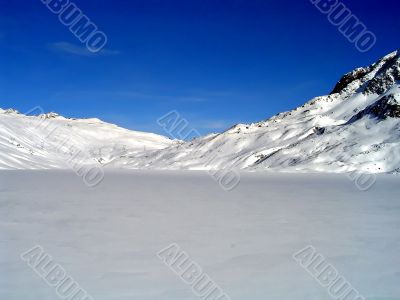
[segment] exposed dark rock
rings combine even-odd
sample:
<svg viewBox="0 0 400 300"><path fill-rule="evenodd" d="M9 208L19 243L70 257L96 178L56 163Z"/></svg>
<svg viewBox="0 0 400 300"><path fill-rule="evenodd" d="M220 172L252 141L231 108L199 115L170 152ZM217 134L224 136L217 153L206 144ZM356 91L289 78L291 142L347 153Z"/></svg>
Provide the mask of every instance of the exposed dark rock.
<svg viewBox="0 0 400 300"><path fill-rule="evenodd" d="M365 86L363 93L366 94L370 94L374 93L380 95L384 93L395 83L400 80L400 68L399 51L394 55L388 56L383 58L376 63L368 67L355 69L355 70L344 75L339 81L336 85L333 90L330 94L340 93L344 90L353 82L361 79L363 84L367 80L362 78L371 72L376 71L376 74L373 79L368 81Z"/></svg>
<svg viewBox="0 0 400 300"><path fill-rule="evenodd" d="M336 85L333 90L330 94L340 93L343 90L351 83L356 80L360 79L370 72L371 71L371 67L366 67L368 68L359 68L355 70L344 75L339 81Z"/></svg>
<svg viewBox="0 0 400 300"><path fill-rule="evenodd" d="M324 134L325 130L325 128L321 127L315 127L314 130L315 134L320 135Z"/></svg>
<svg viewBox="0 0 400 300"><path fill-rule="evenodd" d="M379 120L384 120L388 118L400 118L400 104L394 95L389 95L382 98L373 104L361 111L350 119L348 123L352 123L366 116L370 116L371 118L375 118Z"/></svg>
<svg viewBox="0 0 400 300"><path fill-rule="evenodd" d="M380 70L373 79L368 82L363 93L368 95L369 94L376 94L381 95L394 85L396 82L400 80L400 67L399 56L397 55L392 58L385 62L385 63Z"/></svg>
<svg viewBox="0 0 400 300"><path fill-rule="evenodd" d="M376 77L371 80L370 80L363 93L369 95L367 94L372 94L374 93L380 95L384 93L390 88L398 81L400 80L399 72L400 71L396 69L391 72L386 73L384 76Z"/></svg>

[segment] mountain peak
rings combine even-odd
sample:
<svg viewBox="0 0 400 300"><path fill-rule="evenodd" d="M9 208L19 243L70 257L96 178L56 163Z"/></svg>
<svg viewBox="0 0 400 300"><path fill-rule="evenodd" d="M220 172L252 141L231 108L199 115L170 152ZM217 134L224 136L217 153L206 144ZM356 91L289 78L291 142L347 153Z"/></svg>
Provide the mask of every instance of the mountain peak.
<svg viewBox="0 0 400 300"><path fill-rule="evenodd" d="M330 94L331 95L338 93L355 92L366 82L371 80L372 82L365 86L365 93L375 93L384 94L385 88L393 84L398 80L400 80L400 50L396 50L383 57L375 63L369 66L357 68L350 72L345 74L338 82Z"/></svg>
<svg viewBox="0 0 400 300"><path fill-rule="evenodd" d="M400 122L400 66L399 51L394 51L367 67L358 68L346 74L339 80L331 94L317 97L293 110L281 113L267 120L251 124L238 124L221 133L197 138L189 142L174 142L166 138L152 134L129 131L96 119L66 119L55 113L42 114L38 117L27 117L19 114L14 110L3 111L0 115L0 168L40 168L59 167L59 157L65 160L72 155L69 148L61 154L53 151L63 145L65 137L72 137L73 148L83 149L85 163L96 161L112 167L166 169L209 169L218 170L235 168L252 170L340 172L387 173L397 172L400 168L400 138L399 134ZM48 132L55 127L37 128L34 123L49 123L56 126L58 130ZM49 122L40 122L40 118L45 118Z"/></svg>
<svg viewBox="0 0 400 300"><path fill-rule="evenodd" d="M128 158L123 165L136 168L209 169L228 169L235 168L252 170L297 171L339 172L392 173L400 168L400 157L396 149L400 149L400 139L398 133L400 127L399 82L399 51L394 51L368 67L358 68L344 75L330 95L320 96L293 110L281 113L267 120L252 124L238 124L221 133L210 138L203 137L189 143L184 143L177 147L171 147L149 154L143 157Z"/></svg>
<svg viewBox="0 0 400 300"><path fill-rule="evenodd" d="M19 111L15 110L17 109L8 108L10 109L5 109L5 110L0 108L0 113L7 114L11 114L20 115Z"/></svg>

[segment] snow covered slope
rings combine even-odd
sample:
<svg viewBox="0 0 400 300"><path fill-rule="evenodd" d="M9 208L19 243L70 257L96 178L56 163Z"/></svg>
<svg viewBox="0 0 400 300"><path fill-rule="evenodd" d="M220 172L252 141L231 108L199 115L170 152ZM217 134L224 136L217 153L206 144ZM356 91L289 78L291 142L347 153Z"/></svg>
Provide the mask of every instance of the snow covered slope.
<svg viewBox="0 0 400 300"><path fill-rule="evenodd" d="M54 113L44 114L37 116L27 116L11 110L0 110L0 169L31 169L66 168L73 162L83 165L88 165L96 163L105 163L128 151L132 153L164 148L170 145L174 142L165 137L154 134L131 131L101 121L97 119L67 119Z"/></svg>
<svg viewBox="0 0 400 300"><path fill-rule="evenodd" d="M187 142L173 141L159 135L129 131L96 119L78 120L66 119L56 114L48 114L37 117L29 117L18 114L14 111L0 111L0 168L65 168L65 162L70 158L77 160L83 164L98 162L113 168L158 169L194 169L201 170L210 169L235 168L251 170L343 172L357 171L369 173L400 173L400 51L394 51L371 66L357 69L343 76L329 95L315 98L297 109L277 115L267 120L252 124L239 124L220 134L212 134Z"/></svg>
<svg viewBox="0 0 400 300"><path fill-rule="evenodd" d="M135 168L182 169L215 169L236 167L240 169L263 169L285 171L308 171L347 172L355 170L368 173L396 172L400 171L400 92L399 88L400 72L400 51L395 51L369 67L359 68L343 76L330 95L315 98L297 109L277 115L265 121L249 125L239 124L220 134L213 134L188 142L175 144L166 149L151 152L115 161L111 165Z"/></svg>

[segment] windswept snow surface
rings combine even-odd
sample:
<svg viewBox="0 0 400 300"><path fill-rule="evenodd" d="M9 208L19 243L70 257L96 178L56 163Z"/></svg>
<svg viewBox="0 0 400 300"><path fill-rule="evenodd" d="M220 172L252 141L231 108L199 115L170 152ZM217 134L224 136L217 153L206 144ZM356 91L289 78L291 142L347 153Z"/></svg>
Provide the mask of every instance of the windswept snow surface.
<svg viewBox="0 0 400 300"><path fill-rule="evenodd" d="M0 300L58 300L53 287L48 286L20 258L20 254L36 245L41 245L95 300L183 300L198 299L191 291L156 255L159 250L175 242L234 300L263 300L267 299L326 300L331 299L323 287L293 260L292 254L309 245L313 246L368 300L396 300L400 299L400 189L398 176L380 175L376 184L367 192L360 192L345 175L323 175L251 173L242 174L241 184L231 192L224 192L208 174L202 172L142 171L107 171L104 181L94 189L88 189L74 172L50 171L0 171Z"/></svg>

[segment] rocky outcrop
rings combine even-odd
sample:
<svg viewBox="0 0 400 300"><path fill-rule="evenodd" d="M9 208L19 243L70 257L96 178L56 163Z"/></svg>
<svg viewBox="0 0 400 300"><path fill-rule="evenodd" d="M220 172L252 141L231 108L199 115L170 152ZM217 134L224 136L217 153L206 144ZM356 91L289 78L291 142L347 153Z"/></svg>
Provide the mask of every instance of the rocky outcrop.
<svg viewBox="0 0 400 300"><path fill-rule="evenodd" d="M363 110L350 119L348 123L352 123L359 120L365 116L369 116L371 118L375 118L380 121L389 118L400 118L400 103L398 99L397 99L395 95L389 95L383 97L379 100L374 103Z"/></svg>
<svg viewBox="0 0 400 300"><path fill-rule="evenodd" d="M335 86L331 93L330 94L340 93L341 91L345 89L348 85L356 80L363 78L366 75L371 71L371 67L366 67L368 68L359 68L355 70L344 75Z"/></svg>

